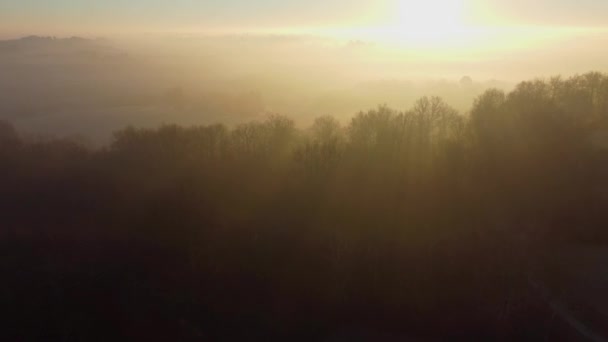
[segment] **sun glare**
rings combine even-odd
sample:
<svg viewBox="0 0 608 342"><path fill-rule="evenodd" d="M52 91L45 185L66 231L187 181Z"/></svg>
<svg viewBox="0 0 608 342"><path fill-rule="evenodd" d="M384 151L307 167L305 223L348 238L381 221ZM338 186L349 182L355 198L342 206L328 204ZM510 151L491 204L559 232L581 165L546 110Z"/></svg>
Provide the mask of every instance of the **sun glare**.
<svg viewBox="0 0 608 342"><path fill-rule="evenodd" d="M463 25L463 0L427 0L423 1L415 0L400 0L397 5L396 12L396 25L400 28L407 31L411 30L420 32L429 31L439 32L448 31Z"/></svg>
<svg viewBox="0 0 608 342"><path fill-rule="evenodd" d="M478 44L482 33L467 23L468 15L467 0L394 0L387 9L388 14L375 25L341 30L333 30L334 35L344 38L370 40L376 42L385 43L396 46L420 48L449 49Z"/></svg>
<svg viewBox="0 0 608 342"><path fill-rule="evenodd" d="M467 29L464 16L464 0L398 0L395 6L395 13L391 23L384 28L386 30L384 39L395 42L410 44L438 45L449 44L456 39L465 38Z"/></svg>

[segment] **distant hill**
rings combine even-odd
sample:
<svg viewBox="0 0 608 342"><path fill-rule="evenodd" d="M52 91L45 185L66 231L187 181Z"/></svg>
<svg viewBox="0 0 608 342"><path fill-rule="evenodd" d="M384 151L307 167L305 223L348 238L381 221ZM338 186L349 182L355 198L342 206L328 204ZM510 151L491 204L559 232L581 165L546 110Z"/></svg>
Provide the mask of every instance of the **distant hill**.
<svg viewBox="0 0 608 342"><path fill-rule="evenodd" d="M60 58L64 61L73 61L79 59L83 61L126 59L128 56L125 52L111 46L109 42L104 39L90 39L78 37L62 38L35 36L29 36L18 39L8 40L0 40L0 62L13 62L50 61L54 58Z"/></svg>
<svg viewBox="0 0 608 342"><path fill-rule="evenodd" d="M359 110L385 104L398 108L407 108L422 96L440 96L462 112L466 112L475 98L488 88L508 88L506 84L475 79L465 84L457 82L463 74L446 79L411 80L401 75L409 68L405 64L400 67L370 58L373 47L357 41L345 44L334 44L319 38L300 36L241 36L235 35L197 38L168 38L161 41L141 39L106 40L77 37L63 38L36 36L0 41L0 119L10 120L18 130L35 134L46 134L62 136L79 134L91 137L98 142L107 142L113 131L130 124L149 127L165 122L192 125L221 121L227 124L253 120L269 113L288 114L302 124L309 124L316 116L329 114L346 121Z"/></svg>

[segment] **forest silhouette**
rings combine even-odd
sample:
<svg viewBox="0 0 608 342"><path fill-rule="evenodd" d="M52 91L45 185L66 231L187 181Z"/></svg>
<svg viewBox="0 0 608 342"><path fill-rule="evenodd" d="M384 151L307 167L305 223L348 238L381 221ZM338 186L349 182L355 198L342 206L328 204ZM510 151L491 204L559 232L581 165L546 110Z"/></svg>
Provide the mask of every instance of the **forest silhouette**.
<svg viewBox="0 0 608 342"><path fill-rule="evenodd" d="M469 113L460 113L439 97L423 97L404 112L384 106L358 113L344 124L330 116L320 116L309 128L301 129L286 115L270 115L266 119L228 127L222 124L186 127L168 124L154 129L128 127L117 132L109 145L95 149L67 139L34 140L21 137L8 121L0 123L0 198L3 252L0 266L8 275L0 286L1 305L10 312L5 333L14 338L102 341L117 338L157 340L323 340L338 330L361 329L426 339L464 338L501 339L537 339L547 336L541 327L551 314L530 292L528 280L534 266L570 244L605 244L608 240L608 177L608 75L594 72L583 75L522 82L509 92L490 89L476 99Z"/></svg>

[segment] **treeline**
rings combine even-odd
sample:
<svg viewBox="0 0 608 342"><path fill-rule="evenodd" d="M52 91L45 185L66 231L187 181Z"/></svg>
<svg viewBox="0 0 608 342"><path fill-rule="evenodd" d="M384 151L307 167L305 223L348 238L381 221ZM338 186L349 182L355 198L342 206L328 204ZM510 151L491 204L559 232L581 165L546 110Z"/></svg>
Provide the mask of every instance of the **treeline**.
<svg viewBox="0 0 608 342"><path fill-rule="evenodd" d="M437 97L422 98L409 110L397 111L384 106L358 114L344 126L330 116L319 117L309 129L299 130L288 117L275 115L263 121L231 127L216 125L184 128L170 124L153 130L130 127L116 133L111 145L94 151L69 141L23 142L8 123L0 125L0 172L3 242L11 258L1 262L6 269L20 274L3 285L20 322L46 321L36 328L14 325L38 336L64 336L66 329L79 338L102 340L113 335L223 339L250 337L318 338L338 327L365 326L425 337L495 337L509 339L535 336L535 326L543 317L528 317L539 309L529 300L525 283L526 266L535 255L563 243L606 242L608 172L608 75L593 73L580 76L523 82L510 93L490 89L476 100L469 114L461 114ZM504 303L518 300L519 312Z"/></svg>

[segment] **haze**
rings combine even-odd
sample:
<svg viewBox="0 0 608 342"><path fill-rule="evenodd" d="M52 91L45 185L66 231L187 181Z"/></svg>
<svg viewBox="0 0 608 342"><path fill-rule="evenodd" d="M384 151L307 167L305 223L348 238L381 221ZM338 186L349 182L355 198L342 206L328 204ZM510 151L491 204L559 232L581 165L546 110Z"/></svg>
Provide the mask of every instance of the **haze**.
<svg viewBox="0 0 608 342"><path fill-rule="evenodd" d="M0 251L0 303L5 312L0 341L608 341L608 177L608 1L602 0L77 0L0 0Z"/></svg>
<svg viewBox="0 0 608 342"><path fill-rule="evenodd" d="M154 125L165 122L188 124L217 121L236 122L273 112L293 116L298 122L307 123L316 115L327 114L346 119L359 110L382 104L404 109L422 95L440 95L462 112L468 110L474 97L490 86L507 89L521 79L608 69L608 35L603 20L608 14L608 5L601 1L508 1L445 0L329 1L172 1L15 1L1 0L0 5L0 37L4 37L0 58L1 115L12 120L20 129L35 135L85 135L98 142L107 141L113 131L127 124ZM181 106L169 105L165 100L172 89L183 97ZM473 84L458 84L463 77L472 78ZM32 35L54 39L18 39ZM95 106L83 113L82 108L91 105ZM70 37L80 37L84 39L61 40ZM211 97L214 105L203 99Z"/></svg>

